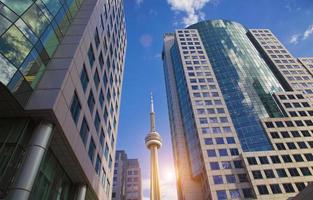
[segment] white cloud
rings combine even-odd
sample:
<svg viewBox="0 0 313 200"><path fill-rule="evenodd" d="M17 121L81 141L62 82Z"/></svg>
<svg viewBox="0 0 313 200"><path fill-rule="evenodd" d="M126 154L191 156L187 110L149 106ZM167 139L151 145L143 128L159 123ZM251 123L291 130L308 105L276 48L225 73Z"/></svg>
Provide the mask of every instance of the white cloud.
<svg viewBox="0 0 313 200"><path fill-rule="evenodd" d="M309 38L313 33L313 24L309 26L303 33L299 34L299 33L292 35L289 41L289 43L294 44L294 45L298 44L300 39L305 40Z"/></svg>
<svg viewBox="0 0 313 200"><path fill-rule="evenodd" d="M201 10L207 3L212 2L216 5L218 4L218 0L167 0L171 7L171 9L177 12L182 12L186 14L187 16L182 19L183 24L186 26L196 23L199 21L204 19L205 15Z"/></svg>
<svg viewBox="0 0 313 200"><path fill-rule="evenodd" d="M146 48L151 46L153 41L153 39L151 35L149 34L144 34L140 36L139 41L142 46Z"/></svg>
<svg viewBox="0 0 313 200"><path fill-rule="evenodd" d="M289 43L294 44L298 44L300 36L302 35L298 34L295 34L293 35L292 35L289 41Z"/></svg>
<svg viewBox="0 0 313 200"><path fill-rule="evenodd" d="M307 39L313 32L313 24L309 26L306 30L303 35L303 40Z"/></svg>

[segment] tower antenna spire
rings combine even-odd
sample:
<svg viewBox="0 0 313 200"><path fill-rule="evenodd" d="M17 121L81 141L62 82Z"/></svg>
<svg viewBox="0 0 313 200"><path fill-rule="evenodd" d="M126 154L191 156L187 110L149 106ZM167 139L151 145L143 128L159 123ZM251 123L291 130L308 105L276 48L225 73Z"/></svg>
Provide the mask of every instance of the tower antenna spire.
<svg viewBox="0 0 313 200"><path fill-rule="evenodd" d="M151 132L155 132L156 131L155 126L155 115L154 111L153 96L151 91L150 98L150 130Z"/></svg>
<svg viewBox="0 0 313 200"><path fill-rule="evenodd" d="M161 136L157 132L155 128L155 117L153 101L153 96L151 92L150 97L150 131L146 137L145 138L145 143L147 148L149 149L151 158L150 175L150 200L160 200L161 198L160 191L159 176L158 155L158 150L161 146L162 145L162 141Z"/></svg>

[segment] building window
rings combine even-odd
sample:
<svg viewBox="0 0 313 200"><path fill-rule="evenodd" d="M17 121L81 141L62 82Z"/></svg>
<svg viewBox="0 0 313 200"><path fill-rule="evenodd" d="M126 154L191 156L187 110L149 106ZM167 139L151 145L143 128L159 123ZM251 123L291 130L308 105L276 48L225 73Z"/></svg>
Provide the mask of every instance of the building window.
<svg viewBox="0 0 313 200"><path fill-rule="evenodd" d="M294 154L293 156L296 162L303 162L304 161L301 155L299 154Z"/></svg>
<svg viewBox="0 0 313 200"><path fill-rule="evenodd" d="M228 144L235 144L235 140L234 137L227 137L226 140Z"/></svg>
<svg viewBox="0 0 313 200"><path fill-rule="evenodd" d="M102 108L104 101L104 96L102 90L100 90L99 99L99 103Z"/></svg>
<svg viewBox="0 0 313 200"><path fill-rule="evenodd" d="M94 83L96 87L97 89L98 87L100 82L99 73L98 75L98 70L96 69L94 76Z"/></svg>
<svg viewBox="0 0 313 200"><path fill-rule="evenodd" d="M225 190L218 190L217 192L217 196L218 200L227 200L227 195Z"/></svg>
<svg viewBox="0 0 313 200"><path fill-rule="evenodd" d="M292 142L287 142L289 143L286 143L289 149L296 149L296 145Z"/></svg>
<svg viewBox="0 0 313 200"><path fill-rule="evenodd" d="M262 175L261 171L257 170L253 170L255 171L252 171L252 176L253 174L254 179L262 179L263 178Z"/></svg>
<svg viewBox="0 0 313 200"><path fill-rule="evenodd" d="M265 195L269 194L269 192L266 186L267 185L258 185L257 188L259 192L260 195Z"/></svg>
<svg viewBox="0 0 313 200"><path fill-rule="evenodd" d="M295 183L296 186L299 192L303 190L305 188L305 184L302 182L298 182L300 183Z"/></svg>
<svg viewBox="0 0 313 200"><path fill-rule="evenodd" d="M100 141L99 139L101 147L104 148L105 132L104 134L103 128L102 130L101 128Z"/></svg>
<svg viewBox="0 0 313 200"><path fill-rule="evenodd" d="M214 149L210 149L212 150L207 150L207 153L208 157L216 157L216 153Z"/></svg>
<svg viewBox="0 0 313 200"><path fill-rule="evenodd" d="M282 177L287 177L286 171L283 169L276 169L276 171L279 177L284 178Z"/></svg>
<svg viewBox="0 0 313 200"><path fill-rule="evenodd" d="M291 131L292 136L295 137L300 137L300 135L298 131Z"/></svg>
<svg viewBox="0 0 313 200"><path fill-rule="evenodd" d="M298 146L302 149L304 149L308 148L306 144L304 143L306 142L297 142Z"/></svg>
<svg viewBox="0 0 313 200"><path fill-rule="evenodd" d="M94 95L93 94L92 90L90 90L89 96L87 101L89 109L92 115L94 109L95 103Z"/></svg>
<svg viewBox="0 0 313 200"><path fill-rule="evenodd" d="M77 124L77 120L78 121L81 109L81 104L77 95L76 91L75 91L73 96L72 99L71 107L70 109L72 117L75 123L76 124Z"/></svg>
<svg viewBox="0 0 313 200"><path fill-rule="evenodd" d="M210 166L211 170L219 170L220 169L219 166L218 162L210 162Z"/></svg>
<svg viewBox="0 0 313 200"><path fill-rule="evenodd" d="M107 160L108 160L109 148L106 142L105 150L103 151L104 155L104 156L106 159Z"/></svg>
<svg viewBox="0 0 313 200"><path fill-rule="evenodd" d="M311 176L312 175L309 169L310 168L305 167L301 167L300 169L304 177L305 176Z"/></svg>
<svg viewBox="0 0 313 200"><path fill-rule="evenodd" d="M241 183L244 182L248 182L248 179L246 174L238 174L239 183L240 181Z"/></svg>
<svg viewBox="0 0 313 200"><path fill-rule="evenodd" d="M218 175L217 176L213 176L214 185L215 184L223 184L223 180L222 176Z"/></svg>
<svg viewBox="0 0 313 200"><path fill-rule="evenodd" d="M103 68L104 62L102 51L100 51L99 58L98 58L101 69Z"/></svg>
<svg viewBox="0 0 313 200"><path fill-rule="evenodd" d="M243 164L242 164L241 160L235 160L234 162L233 160L234 166L237 170L238 169L243 168Z"/></svg>
<svg viewBox="0 0 313 200"><path fill-rule="evenodd" d="M108 112L106 107L105 106L103 117L104 117L104 121L107 122L108 116Z"/></svg>
<svg viewBox="0 0 313 200"><path fill-rule="evenodd" d="M110 155L109 162L109 168L111 171L112 167L112 157Z"/></svg>
<svg viewBox="0 0 313 200"><path fill-rule="evenodd" d="M239 152L237 148L232 148L231 147L230 152L232 156L236 156L239 155Z"/></svg>
<svg viewBox="0 0 313 200"><path fill-rule="evenodd" d="M313 161L313 155L310 153L304 154L305 158L306 156L307 161Z"/></svg>
<svg viewBox="0 0 313 200"><path fill-rule="evenodd" d="M282 131L281 134L283 138L290 138L290 136L288 132L284 131Z"/></svg>
<svg viewBox="0 0 313 200"><path fill-rule="evenodd" d="M291 193L295 192L294 188L293 188L292 184L288 183L284 184L283 185L284 189L286 193Z"/></svg>
<svg viewBox="0 0 313 200"><path fill-rule="evenodd" d="M91 138L89 146L88 155L92 163L93 163L94 159L95 150L96 148L95 143L93 139L94 138Z"/></svg>
<svg viewBox="0 0 313 200"><path fill-rule="evenodd" d="M281 163L281 162L278 156L270 156L272 163Z"/></svg>
<svg viewBox="0 0 313 200"><path fill-rule="evenodd" d="M208 145L212 145L213 143L213 139L211 138L205 138L204 141L205 139L205 144Z"/></svg>
<svg viewBox="0 0 313 200"><path fill-rule="evenodd" d="M91 43L88 51L88 57L90 66L92 67L94 63L95 59L93 48Z"/></svg>
<svg viewBox="0 0 313 200"><path fill-rule="evenodd" d="M279 138L279 134L276 132L270 132L271 136L271 137L275 139L275 138Z"/></svg>
<svg viewBox="0 0 313 200"><path fill-rule="evenodd" d="M94 36L95 43L96 45L97 50L98 48L100 43L99 32L98 34L98 29L96 28Z"/></svg>
<svg viewBox="0 0 313 200"><path fill-rule="evenodd" d="M304 137L310 137L311 136L309 132L310 131L301 131L301 132Z"/></svg>
<svg viewBox="0 0 313 200"><path fill-rule="evenodd" d="M103 86L106 87L108 82L108 80L106 72L105 72L103 76Z"/></svg>
<svg viewBox="0 0 313 200"><path fill-rule="evenodd" d="M231 199L240 199L240 193L238 189L236 189L228 191L230 192Z"/></svg>
<svg viewBox="0 0 313 200"><path fill-rule="evenodd" d="M86 146L88 138L89 132L89 127L87 122L84 116L81 126L80 131L80 136L84 144L84 146Z"/></svg>
<svg viewBox="0 0 313 200"><path fill-rule="evenodd" d="M223 157L224 156L228 156L227 149L219 149L218 152L219 152L219 156Z"/></svg>
<svg viewBox="0 0 313 200"><path fill-rule="evenodd" d="M284 144L282 143L276 143L276 146L278 150L286 150L286 148Z"/></svg>
<svg viewBox="0 0 313 200"><path fill-rule="evenodd" d="M274 128L274 124L271 122L265 122L267 128Z"/></svg>
<svg viewBox="0 0 313 200"><path fill-rule="evenodd" d="M289 163L292 162L291 157L288 155L282 155L282 157L285 163Z"/></svg>
<svg viewBox="0 0 313 200"><path fill-rule="evenodd" d="M236 183L236 179L234 175L226 175L226 179L227 183Z"/></svg>
<svg viewBox="0 0 313 200"><path fill-rule="evenodd" d="M101 163L101 161L99 155L97 155L95 169L97 174L100 175Z"/></svg>
<svg viewBox="0 0 313 200"><path fill-rule="evenodd" d="M222 169L231 169L232 168L231 163L230 161L222 161L221 163Z"/></svg>
<svg viewBox="0 0 313 200"><path fill-rule="evenodd" d="M217 138L215 138L216 142L216 144L224 144L224 142L223 138L219 137Z"/></svg>
<svg viewBox="0 0 313 200"><path fill-rule="evenodd" d="M85 68L85 65L83 65L83 66L80 78L83 90L85 92L89 82L89 80L87 72Z"/></svg>
<svg viewBox="0 0 313 200"><path fill-rule="evenodd" d="M275 176L273 170L269 169L268 170L264 170L264 172L267 178L275 178Z"/></svg>
<svg viewBox="0 0 313 200"><path fill-rule="evenodd" d="M97 111L95 117L94 122L95 128L97 132L99 132L100 124L100 117Z"/></svg>
<svg viewBox="0 0 313 200"><path fill-rule="evenodd" d="M254 198L254 194L251 188L243 188L242 191L245 199L246 198Z"/></svg>
<svg viewBox="0 0 313 200"><path fill-rule="evenodd" d="M282 193L282 192L280 188L279 184L271 184L270 187L272 191L273 194L277 194Z"/></svg>
<svg viewBox="0 0 313 200"><path fill-rule="evenodd" d="M247 158L249 165L257 165L257 163L256 158L252 157L249 157Z"/></svg>

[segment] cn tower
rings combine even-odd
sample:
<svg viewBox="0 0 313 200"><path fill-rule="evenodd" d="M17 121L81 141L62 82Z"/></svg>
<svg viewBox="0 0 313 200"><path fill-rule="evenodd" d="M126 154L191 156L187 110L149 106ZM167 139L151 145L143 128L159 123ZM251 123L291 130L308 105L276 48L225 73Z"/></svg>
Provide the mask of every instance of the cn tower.
<svg viewBox="0 0 313 200"><path fill-rule="evenodd" d="M151 93L150 106L150 131L148 135L146 136L145 141L146 146L150 151L151 158L150 175L150 200L160 200L160 194L159 177L158 156L158 150L161 146L162 145L162 141L161 137L155 128L155 114L154 112L153 97Z"/></svg>

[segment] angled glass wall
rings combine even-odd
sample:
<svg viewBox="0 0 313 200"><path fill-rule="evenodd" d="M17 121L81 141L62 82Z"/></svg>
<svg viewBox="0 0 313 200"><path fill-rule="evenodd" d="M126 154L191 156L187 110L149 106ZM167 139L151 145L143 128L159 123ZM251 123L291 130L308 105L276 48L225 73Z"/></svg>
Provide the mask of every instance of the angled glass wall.
<svg viewBox="0 0 313 200"><path fill-rule="evenodd" d="M198 30L202 41L222 92L237 133L244 151L249 151L268 150L272 149L261 124L260 119L266 117L280 117L282 114L272 97L272 93L284 90L276 78L249 39L246 34L247 30L241 25L234 22L223 20L213 20L211 21L205 21L192 25L188 28Z"/></svg>
<svg viewBox="0 0 313 200"><path fill-rule="evenodd" d="M48 63L66 32L68 28L83 0L0 0L0 82L6 86L16 97L21 104L26 103L29 96L39 81Z"/></svg>

